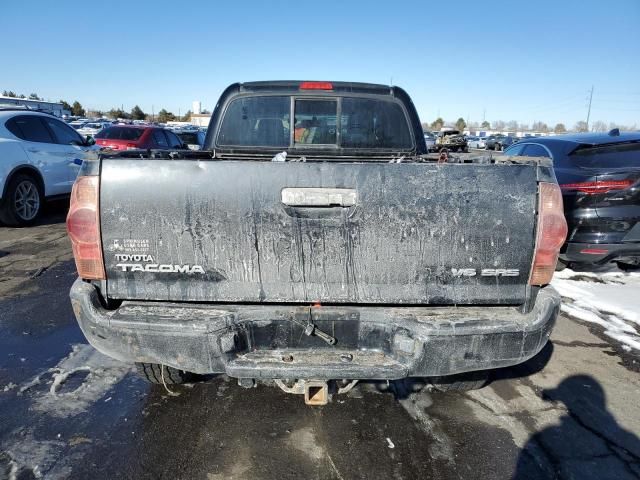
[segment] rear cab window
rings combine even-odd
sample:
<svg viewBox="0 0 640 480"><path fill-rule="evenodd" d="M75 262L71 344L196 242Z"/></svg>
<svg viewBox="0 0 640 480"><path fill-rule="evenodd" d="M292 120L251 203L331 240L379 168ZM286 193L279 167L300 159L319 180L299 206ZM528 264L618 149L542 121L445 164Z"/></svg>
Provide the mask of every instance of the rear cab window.
<svg viewBox="0 0 640 480"><path fill-rule="evenodd" d="M217 147L259 147L306 150L362 149L367 150L409 150L415 147L407 114L399 101L392 99L334 95L321 97L292 95L268 95L242 96L231 100L223 115L216 139Z"/></svg>
<svg viewBox="0 0 640 480"><path fill-rule="evenodd" d="M294 125L295 123L294 143L298 145L337 145L337 100L331 99L327 100L313 99L296 99L294 109L295 115Z"/></svg>
<svg viewBox="0 0 640 480"><path fill-rule="evenodd" d="M274 147L287 148L290 143L290 96L259 96L234 99L229 105L225 113L217 139L218 146L263 147Z"/></svg>

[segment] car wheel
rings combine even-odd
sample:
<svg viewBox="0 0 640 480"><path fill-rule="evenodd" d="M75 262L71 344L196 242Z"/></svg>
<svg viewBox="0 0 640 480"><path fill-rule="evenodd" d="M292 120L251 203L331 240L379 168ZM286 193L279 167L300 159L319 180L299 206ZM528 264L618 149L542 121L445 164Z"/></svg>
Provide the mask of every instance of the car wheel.
<svg viewBox="0 0 640 480"><path fill-rule="evenodd" d="M500 144L496 144L495 147L495 151L501 151L501 146Z"/></svg>
<svg viewBox="0 0 640 480"><path fill-rule="evenodd" d="M466 391L479 389L485 386L489 380L489 371L476 371L461 374L438 377L434 377L429 380L434 390L441 392L460 391Z"/></svg>
<svg viewBox="0 0 640 480"><path fill-rule="evenodd" d="M41 212L43 200L43 194L42 189L38 181L32 175L24 174L18 174L11 179L7 187L6 196L0 208L0 221L6 225L11 226L28 226L34 223Z"/></svg>
<svg viewBox="0 0 640 480"><path fill-rule="evenodd" d="M559 259L558 260L556 264L555 271L558 272L565 270L568 266L569 268L569 263Z"/></svg>
<svg viewBox="0 0 640 480"><path fill-rule="evenodd" d="M196 374L171 367L152 363L136 363L137 373L151 383L156 384L169 384L173 385L196 382L201 379L201 376Z"/></svg>

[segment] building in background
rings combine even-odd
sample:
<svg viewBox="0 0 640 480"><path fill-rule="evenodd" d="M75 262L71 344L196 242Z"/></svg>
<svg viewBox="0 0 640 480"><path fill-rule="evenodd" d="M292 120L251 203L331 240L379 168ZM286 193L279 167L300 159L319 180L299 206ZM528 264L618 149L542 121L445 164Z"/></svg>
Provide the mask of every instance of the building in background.
<svg viewBox="0 0 640 480"><path fill-rule="evenodd" d="M24 106L30 109L43 111L61 117L64 115L71 115L70 111L63 108L62 104L55 102L49 102L41 100L34 100L23 98L0 96L0 107Z"/></svg>
<svg viewBox="0 0 640 480"><path fill-rule="evenodd" d="M199 113L200 114L193 113L192 112L190 119L190 123L199 127L208 127L211 116L210 112L205 114Z"/></svg>

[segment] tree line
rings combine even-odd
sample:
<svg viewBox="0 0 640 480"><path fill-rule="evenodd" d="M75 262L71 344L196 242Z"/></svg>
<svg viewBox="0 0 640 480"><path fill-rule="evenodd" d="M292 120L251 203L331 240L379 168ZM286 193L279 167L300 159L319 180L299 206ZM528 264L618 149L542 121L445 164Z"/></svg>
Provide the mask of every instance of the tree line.
<svg viewBox="0 0 640 480"><path fill-rule="evenodd" d="M185 115L179 116L163 108L156 114L145 113L137 104L128 112L120 108L113 108L107 111L85 109L80 102L76 100L71 103L64 100L59 100L59 102L65 110L69 111L73 116L84 117L86 116L94 118L106 117L111 119L156 121L160 123L165 123L169 121L189 121L191 116L191 110L187 111ZM2 96L23 99L35 100L46 101L36 93L32 93L28 96L10 91L4 90ZM202 113L209 113L206 109Z"/></svg>

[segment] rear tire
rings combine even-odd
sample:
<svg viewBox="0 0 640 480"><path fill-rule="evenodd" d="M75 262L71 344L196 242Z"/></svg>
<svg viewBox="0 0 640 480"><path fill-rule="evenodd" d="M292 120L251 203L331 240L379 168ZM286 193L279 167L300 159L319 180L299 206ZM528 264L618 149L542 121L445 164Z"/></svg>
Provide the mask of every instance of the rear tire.
<svg viewBox="0 0 640 480"><path fill-rule="evenodd" d="M429 380L434 390L441 392L462 391L467 391L479 389L483 387L488 383L489 377L489 371L476 371L461 374L438 377L434 377Z"/></svg>
<svg viewBox="0 0 640 480"><path fill-rule="evenodd" d="M0 206L0 221L8 226L13 226L22 227L32 225L37 219L41 212L44 199L42 188L34 176L27 174L20 173L12 177L7 186L6 195Z"/></svg>
<svg viewBox="0 0 640 480"><path fill-rule="evenodd" d="M164 375L164 383L168 385L173 385L196 382L202 378L199 375L189 372L158 364L148 363L136 363L137 373L151 383L156 384L163 384L163 373Z"/></svg>
<svg viewBox="0 0 640 480"><path fill-rule="evenodd" d="M569 268L569 263L558 259L557 263L556 264L555 271L558 272L565 270L568 266Z"/></svg>

